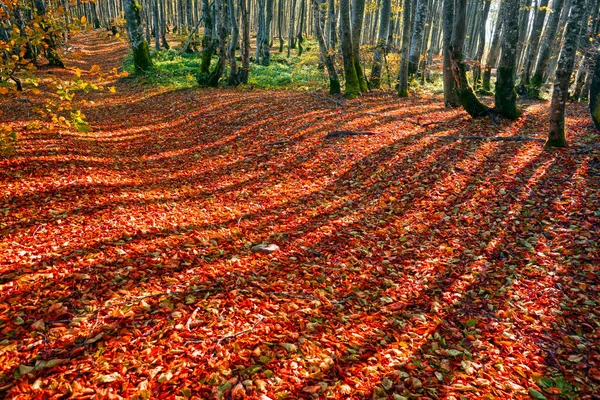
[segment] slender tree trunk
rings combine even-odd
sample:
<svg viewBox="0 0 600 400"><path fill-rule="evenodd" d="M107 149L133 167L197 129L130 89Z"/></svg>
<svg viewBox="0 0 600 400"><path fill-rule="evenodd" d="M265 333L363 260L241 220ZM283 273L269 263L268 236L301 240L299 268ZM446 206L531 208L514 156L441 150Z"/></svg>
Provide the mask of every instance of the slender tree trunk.
<svg viewBox="0 0 600 400"><path fill-rule="evenodd" d="M384 54L387 53L387 43L391 14L391 0L382 0L382 4L377 45L374 52L373 65L371 72L370 82L372 87L379 89L381 85L381 78L382 64L384 60Z"/></svg>
<svg viewBox="0 0 600 400"><path fill-rule="evenodd" d="M486 25L489 13L491 2L491 0L484 0L484 6L481 17L479 21L479 27L478 44L477 49L473 63L473 84L476 91L480 86L482 77L481 70L481 63L486 43Z"/></svg>
<svg viewBox="0 0 600 400"><path fill-rule="evenodd" d="M152 66L152 62L150 56L148 44L144 38L143 28L140 15L141 7L136 0L124 0L124 11L126 22L126 24L133 53L134 65L136 72L142 72L147 70Z"/></svg>
<svg viewBox="0 0 600 400"><path fill-rule="evenodd" d="M411 31L411 23L412 5L414 0L404 0L403 19L403 23L401 57L400 67L398 81L399 79L398 90L398 97L408 97L408 72Z"/></svg>
<svg viewBox="0 0 600 400"><path fill-rule="evenodd" d="M421 54L421 49L425 25L428 9L428 0L416 0L416 6L412 32L412 37L410 43L410 49L408 61L408 72L409 76L416 74L418 67Z"/></svg>
<svg viewBox="0 0 600 400"><path fill-rule="evenodd" d="M351 33L352 39L352 55L355 66L356 73L358 78L361 92L367 92L368 88L363 69L360 60L361 37L364 17L365 4L365 0L353 0Z"/></svg>
<svg viewBox="0 0 600 400"><path fill-rule="evenodd" d="M278 29L279 49L279 53L283 52L284 45L283 34L283 25L282 27L283 19L283 0L278 0L278 14L277 19Z"/></svg>
<svg viewBox="0 0 600 400"><path fill-rule="evenodd" d="M491 45L489 50L483 75L482 90L488 95L491 91L491 73L492 69L496 66L500 54L501 44L501 35L503 26L502 11L502 2L499 9L496 24L493 36Z"/></svg>
<svg viewBox="0 0 600 400"><path fill-rule="evenodd" d="M344 66L345 80L345 96L349 98L355 98L359 96L361 91L360 85L355 66L354 59L352 53L353 49L352 42L352 34L350 24L350 0L340 0L340 23L341 45Z"/></svg>
<svg viewBox="0 0 600 400"><path fill-rule="evenodd" d="M531 80L528 94L533 97L539 98L541 95L541 90L544 82L544 78L547 73L553 44L556 38L556 35L559 25L561 13L565 0L554 0L552 6L552 12L547 23L547 27L544 35L544 39L541 46L534 74Z"/></svg>
<svg viewBox="0 0 600 400"><path fill-rule="evenodd" d="M592 119L596 127L596 128L600 129L600 52L597 52L596 60L594 69L593 73L593 77L590 85L589 94L589 107Z"/></svg>
<svg viewBox="0 0 600 400"><path fill-rule="evenodd" d="M571 11L565 31L565 39L563 47L558 63L555 79L553 94L550 109L550 127L546 144L547 147L564 147L567 145L565 133L565 110L571 74L573 70L574 62L579 40L579 36L581 32L582 21L585 14L585 0L573 0Z"/></svg>
<svg viewBox="0 0 600 400"><path fill-rule="evenodd" d="M236 11L233 0L228 0L228 9L229 23L231 31L231 39L229 44L227 56L229 63L230 69L228 78L228 82L227 82L229 86L237 86L240 82L237 61L235 55L235 51L238 46L239 38L239 29L237 24Z"/></svg>
<svg viewBox="0 0 600 400"><path fill-rule="evenodd" d="M160 50L160 31L159 10L159 0L153 0L153 18L154 30L155 46L155 50L158 51Z"/></svg>
<svg viewBox="0 0 600 400"><path fill-rule="evenodd" d="M496 107L501 115L509 119L513 120L519 117L521 113L516 104L517 94L514 87L515 80L516 54L516 46L519 33L518 20L518 14L519 0L504 0L504 4L502 8L503 27L502 44L502 58L498 67L495 97Z"/></svg>
<svg viewBox="0 0 600 400"><path fill-rule="evenodd" d="M297 38L298 48L298 54L299 58L302 55L303 49L302 45L304 41L303 33L304 29L305 13L306 4L306 0L301 0L300 12L299 25Z"/></svg>
<svg viewBox="0 0 600 400"><path fill-rule="evenodd" d="M208 0L202 0L202 7L204 23L204 34L202 42L203 50L202 50L200 70L198 80L204 82L210 71L210 63L215 50L215 41L212 34L213 26L212 11Z"/></svg>
<svg viewBox="0 0 600 400"><path fill-rule="evenodd" d="M445 107L457 107L461 105L456 89L451 60L450 55L450 49L454 19L454 0L443 0L442 20L443 38L443 75L444 97Z"/></svg>
<svg viewBox="0 0 600 400"><path fill-rule="evenodd" d="M290 50L296 48L295 41L295 37L294 30L295 22L296 0L292 0L288 30L288 43L287 56L290 57Z"/></svg>
<svg viewBox="0 0 600 400"><path fill-rule="evenodd" d="M540 40L548 6L549 0L541 0L538 8L536 11L533 26L525 59L525 64L521 79L521 85L529 86L532 69L535 64L535 62L538 53Z"/></svg>
<svg viewBox="0 0 600 400"><path fill-rule="evenodd" d="M323 6L326 0L315 0L313 8L314 15L315 31L321 55L327 68L329 79L329 94L337 94L341 93L339 78L335 66L333 56L327 46L323 32L324 18Z"/></svg>
<svg viewBox="0 0 600 400"><path fill-rule="evenodd" d="M328 31L329 47L333 50L335 50L337 43L337 14L335 6L335 0L328 0Z"/></svg>
<svg viewBox="0 0 600 400"><path fill-rule="evenodd" d="M457 5L452 32L452 38L449 50L450 54L451 66L455 84L456 90L462 106L469 115L474 118L488 114L489 108L482 103L477 97L470 86L467 77L465 64L462 51L464 47L466 27L466 6L467 0L457 0Z"/></svg>
<svg viewBox="0 0 600 400"><path fill-rule="evenodd" d="M249 17L247 0L240 0L239 4L241 13L242 33L241 57L242 67L240 74L240 83L246 84L248 81L250 66L250 34Z"/></svg>

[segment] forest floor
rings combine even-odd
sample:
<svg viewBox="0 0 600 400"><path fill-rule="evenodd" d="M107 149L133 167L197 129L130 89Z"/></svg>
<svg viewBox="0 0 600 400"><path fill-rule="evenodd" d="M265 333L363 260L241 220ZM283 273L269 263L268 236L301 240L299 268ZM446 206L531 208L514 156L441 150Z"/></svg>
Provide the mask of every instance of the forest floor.
<svg viewBox="0 0 600 400"><path fill-rule="evenodd" d="M524 116L516 121L471 120L462 110L446 110L439 95L399 99L387 93L371 93L353 101L331 100L325 93L218 88L174 90L141 85L111 69L119 68L127 50L125 42L88 35L73 44L65 70L40 69L40 78L81 76L113 90L78 92L74 100L94 129L87 133L39 122L35 109L53 95L45 84L16 97L0 99L0 118L20 135L15 153L0 160L0 397L15 398L306 398L597 398L600 388L600 163L598 149L589 150L599 140L584 104L568 104L567 120L569 149L545 151L542 141L458 140L439 136L525 136L545 138L548 102L523 102ZM325 139L326 133L339 129L375 132L371 135ZM262 242L277 244L280 250L271 254L252 253L251 246Z"/></svg>

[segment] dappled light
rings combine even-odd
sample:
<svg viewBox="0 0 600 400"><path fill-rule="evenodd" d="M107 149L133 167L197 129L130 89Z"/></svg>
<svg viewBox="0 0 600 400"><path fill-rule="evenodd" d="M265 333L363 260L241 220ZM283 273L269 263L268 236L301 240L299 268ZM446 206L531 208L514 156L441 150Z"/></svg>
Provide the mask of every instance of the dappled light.
<svg viewBox="0 0 600 400"><path fill-rule="evenodd" d="M356 99L331 98L321 91L208 88L178 89L140 84L133 77L111 71L126 54L126 42L89 33L73 41L78 50L68 70L50 68L39 72L44 96L55 96L43 76L72 76L75 70L104 88L76 95L91 130L82 132L36 120L44 99L30 91L0 100L0 119L20 135L15 152L0 159L0 393L8 398L175 398L371 398L519 398L536 395L590 398L600 390L600 241L600 165L597 152L586 150L598 139L583 103L567 104L568 149L545 150L543 140L501 141L493 138L523 136L545 140L548 101L519 100L524 115L516 120L471 119L462 109L444 108L442 95L430 94L400 99L385 92L368 93ZM274 243L280 249L268 255L253 251L252 245ZM338 130L373 134L326 139L327 133ZM99 63L101 73L90 72Z"/></svg>

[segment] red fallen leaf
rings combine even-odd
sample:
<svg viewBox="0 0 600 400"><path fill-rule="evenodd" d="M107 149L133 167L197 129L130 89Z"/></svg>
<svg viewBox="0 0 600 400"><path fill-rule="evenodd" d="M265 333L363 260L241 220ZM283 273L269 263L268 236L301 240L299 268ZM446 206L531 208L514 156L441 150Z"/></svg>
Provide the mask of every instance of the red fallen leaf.
<svg viewBox="0 0 600 400"><path fill-rule="evenodd" d="M322 388L322 387L318 385L313 385L315 386L307 386L302 389L302 391L313 394L319 392Z"/></svg>
<svg viewBox="0 0 600 400"><path fill-rule="evenodd" d="M600 381L600 369L596 368L590 368L588 372L589 376L593 379L597 381Z"/></svg>

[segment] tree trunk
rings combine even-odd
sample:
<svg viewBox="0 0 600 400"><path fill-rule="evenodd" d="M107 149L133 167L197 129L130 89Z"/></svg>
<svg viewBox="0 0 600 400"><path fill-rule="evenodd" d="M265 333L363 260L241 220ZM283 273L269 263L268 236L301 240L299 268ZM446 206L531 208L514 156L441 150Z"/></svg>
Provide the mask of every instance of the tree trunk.
<svg viewBox="0 0 600 400"><path fill-rule="evenodd" d="M466 26L466 6L467 0L457 0L457 6L452 33L452 40L449 48L451 65L453 75L456 89L461 104L467 113L474 118L489 114L489 108L482 103L477 97L470 86L466 74L466 66L463 57L462 50L464 46Z"/></svg>
<svg viewBox="0 0 600 400"><path fill-rule="evenodd" d="M568 97L568 90L579 40L579 36L581 32L582 21L585 14L585 0L573 0L571 11L565 31L565 39L562 51L559 60L555 78L553 94L550 109L550 127L546 144L547 147L565 147L567 143L565 133L565 108Z"/></svg>
<svg viewBox="0 0 600 400"><path fill-rule="evenodd" d="M126 25L128 32L133 54L135 72L142 72L147 70L152 66L152 62L150 56L148 44L144 37L140 14L141 8L140 4L135 0L124 0L124 12L126 21Z"/></svg>
<svg viewBox="0 0 600 400"><path fill-rule="evenodd" d="M355 67L354 60L352 53L352 35L350 25L350 0L340 0L340 23L341 45L344 67L345 81L345 97L351 98L355 98L359 96L361 91L360 85Z"/></svg>
<svg viewBox="0 0 600 400"><path fill-rule="evenodd" d="M399 79L398 88L398 97L408 97L408 71L411 30L411 23L412 5L414 0L404 0L403 15L403 24L402 39L401 58L400 67L398 81ZM447 0L452 1L454 0Z"/></svg>
<svg viewBox="0 0 600 400"><path fill-rule="evenodd" d="M502 14L502 2L499 9L496 24L493 36L492 41L486 62L486 64L483 75L482 84L482 90L487 94L491 94L491 70L496 66L500 54L501 36L503 24Z"/></svg>
<svg viewBox="0 0 600 400"><path fill-rule="evenodd" d="M544 77L547 73L553 44L554 43L560 20L561 12L564 4L564 0L554 0L552 6L552 12L547 23L547 27L544 36L544 40L542 43L537 62L534 75L531 79L530 86L528 90L528 94L533 97L539 98L541 95L541 91L544 81Z"/></svg>
<svg viewBox="0 0 600 400"><path fill-rule="evenodd" d="M324 13L322 8L326 0L315 0L313 8L315 28L315 33L319 46L320 52L326 66L328 73L330 85L329 86L329 94L337 94L341 93L339 78L336 70L332 52L328 49L323 32L324 20Z"/></svg>
<svg viewBox="0 0 600 400"><path fill-rule="evenodd" d="M374 52L373 63L370 80L371 87L379 89L381 85L381 77L382 65L385 53L387 53L387 43L391 14L391 0L382 0L382 6L380 16L380 21L377 45Z"/></svg>
<svg viewBox="0 0 600 400"><path fill-rule="evenodd" d="M283 25L282 27L283 19L283 0L278 0L278 19L277 17L278 25L278 29L279 49L279 53L283 52L284 45L283 34Z"/></svg>
<svg viewBox="0 0 600 400"><path fill-rule="evenodd" d="M361 65L360 58L361 37L364 17L365 4L365 0L353 0L351 33L352 43L352 55L355 68L358 79L361 92L367 92L368 88L363 69Z"/></svg>
<svg viewBox="0 0 600 400"><path fill-rule="evenodd" d="M328 35L329 45L330 49L335 50L337 43L337 13L335 7L335 0L328 0Z"/></svg>
<svg viewBox="0 0 600 400"><path fill-rule="evenodd" d="M449 51L451 42L454 17L454 0L443 0L442 28L443 30L443 75L444 97L445 107L457 107L461 104L456 91L454 77L453 75Z"/></svg>
<svg viewBox="0 0 600 400"><path fill-rule="evenodd" d="M237 23L236 12L233 0L228 0L228 11L229 21L231 32L231 38L228 49L227 57L229 62L230 70L227 84L230 86L237 86L240 82L237 61L235 55L235 51L238 45L239 37L239 29Z"/></svg>
<svg viewBox="0 0 600 400"><path fill-rule="evenodd" d="M473 84L476 91L480 86L482 77L481 74L481 63L483 55L485 49L486 39L486 25L489 13L490 5L492 0L484 0L484 6L480 20L479 26L478 45L473 64Z"/></svg>
<svg viewBox="0 0 600 400"><path fill-rule="evenodd" d="M509 119L513 120L519 117L521 113L516 104L517 94L514 87L515 79L515 72L517 52L516 44L519 35L518 16L519 0L504 0L504 4L502 8L503 27L502 44L502 58L498 67L497 74L497 79L495 95L495 99L496 107L500 114Z"/></svg>
<svg viewBox="0 0 600 400"><path fill-rule="evenodd" d="M416 5L415 14L412 33L412 37L410 43L410 49L408 61L408 72L409 76L416 74L418 67L421 54L421 48L422 44L426 18L427 16L428 0L416 0Z"/></svg>
<svg viewBox="0 0 600 400"><path fill-rule="evenodd" d="M529 42L529 45L525 59L525 64L521 79L521 85L529 85L532 69L535 63L539 48L539 44L544 23L549 0L541 0L538 9L536 12L532 30Z"/></svg>
<svg viewBox="0 0 600 400"><path fill-rule="evenodd" d="M589 107L592 119L596 127L596 128L600 129L600 52L598 52L596 57L596 61L595 66L593 73L593 77L590 85L589 96Z"/></svg>
<svg viewBox="0 0 600 400"><path fill-rule="evenodd" d="M241 59L242 63L242 68L240 72L240 83L246 84L248 81L249 72L250 68L250 31L249 22L248 7L247 0L240 0L239 4L241 13L242 33Z"/></svg>

